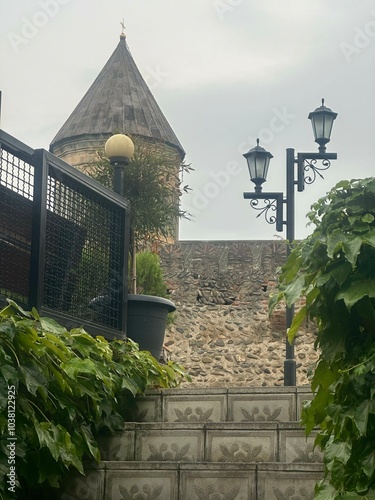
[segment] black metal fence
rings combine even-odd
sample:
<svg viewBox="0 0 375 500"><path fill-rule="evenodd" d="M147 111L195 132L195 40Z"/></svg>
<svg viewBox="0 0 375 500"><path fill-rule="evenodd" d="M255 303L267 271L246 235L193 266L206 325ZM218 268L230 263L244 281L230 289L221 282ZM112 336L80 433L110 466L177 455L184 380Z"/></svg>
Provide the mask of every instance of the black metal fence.
<svg viewBox="0 0 375 500"><path fill-rule="evenodd" d="M93 334L101 334L110 339L125 336L127 291L128 219L128 205L124 199L67 164L45 150L33 150L5 132L0 130L0 301L10 298L28 308L36 307L43 315L53 317L69 327L82 325Z"/></svg>

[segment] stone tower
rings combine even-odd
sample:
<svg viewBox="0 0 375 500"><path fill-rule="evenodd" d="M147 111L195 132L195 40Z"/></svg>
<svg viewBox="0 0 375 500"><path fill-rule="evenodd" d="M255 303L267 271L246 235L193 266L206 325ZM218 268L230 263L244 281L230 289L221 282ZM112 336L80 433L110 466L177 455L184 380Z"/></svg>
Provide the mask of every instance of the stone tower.
<svg viewBox="0 0 375 500"><path fill-rule="evenodd" d="M107 139L114 133L123 133L138 137L145 140L162 144L176 153L176 158L178 162L182 160L185 153L180 143L157 103L136 65L128 48L123 32L120 36L120 42L110 58L89 89L51 142L50 151L71 165L79 168L90 163L93 159L97 150L103 147Z"/></svg>

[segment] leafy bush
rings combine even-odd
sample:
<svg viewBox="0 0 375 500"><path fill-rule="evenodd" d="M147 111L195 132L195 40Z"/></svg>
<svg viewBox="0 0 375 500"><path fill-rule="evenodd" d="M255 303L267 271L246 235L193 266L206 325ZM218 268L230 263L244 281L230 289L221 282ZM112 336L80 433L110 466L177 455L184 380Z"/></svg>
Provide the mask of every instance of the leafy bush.
<svg viewBox="0 0 375 500"><path fill-rule="evenodd" d="M183 193L187 193L190 189L188 185L183 185L181 178L192 170L191 166L182 162L176 152L164 144L147 142L134 135L132 139L135 146L134 156L124 170L123 179L123 195L130 203L130 225L132 233L131 238L135 240L137 247L142 246L149 240L153 242L167 239L175 235L179 218L189 219L190 215L180 207L179 199ZM98 150L97 155L97 160L84 168L85 172L102 184L111 188L113 184L113 169L103 150Z"/></svg>
<svg viewBox="0 0 375 500"><path fill-rule="evenodd" d="M0 498L35 498L42 499L44 487L48 492L46 498L51 499L50 488L59 486L70 468L74 468L83 473L82 460L87 459L101 460L96 437L104 430L114 432L120 429L136 395L141 394L149 387L175 388L186 375L180 366L172 362L162 366L147 352L139 351L138 346L130 340L108 342L102 337L93 338L82 329L67 330L51 319L40 317L36 310L27 313L10 300L9 305L0 312L0 433L1 437L0 458ZM7 445L14 439L18 497L8 490L7 480L10 469L10 449Z"/></svg>
<svg viewBox="0 0 375 500"><path fill-rule="evenodd" d="M138 137L131 137L135 145L135 152L129 164L124 170L123 177L123 195L130 203L130 249L131 263L129 267L132 278L132 293L137 293L135 256L140 249L148 248L154 243L177 238L178 222L179 218L190 219L191 214L181 208L180 199L181 195L190 191L189 186L182 183L183 176L193 170L191 166L180 161L180 157L170 148L165 144L146 142ZM97 161L86 166L83 170L99 182L108 187L112 187L114 174L113 169L103 150L99 150L97 154Z"/></svg>
<svg viewBox="0 0 375 500"><path fill-rule="evenodd" d="M279 292L270 298L271 311L279 301L284 300L290 306L303 296L307 303L295 317L289 332L289 341L294 340L299 327L306 317L316 319L319 327L315 346L320 350L320 355L312 380L313 400L304 407L302 419L307 434L316 426L321 427L315 443L324 451L325 480L316 486L316 499L323 500L375 498L375 178L362 180L342 181L326 196L313 205L309 218L316 227L312 234L293 249L279 279Z"/></svg>

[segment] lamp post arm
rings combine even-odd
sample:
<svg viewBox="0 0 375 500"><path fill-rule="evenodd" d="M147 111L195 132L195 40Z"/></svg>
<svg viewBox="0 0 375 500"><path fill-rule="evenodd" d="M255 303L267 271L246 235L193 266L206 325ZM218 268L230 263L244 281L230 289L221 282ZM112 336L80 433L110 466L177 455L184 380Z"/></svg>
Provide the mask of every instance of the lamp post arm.
<svg viewBox="0 0 375 500"><path fill-rule="evenodd" d="M337 153L298 153L297 158L298 171L297 172L297 183L299 192L304 191L305 184L312 184L316 179L317 175L322 178L324 177L320 172L329 168L331 164L331 160L337 160ZM322 161L322 166L320 167L316 166L316 161Z"/></svg>
<svg viewBox="0 0 375 500"><path fill-rule="evenodd" d="M283 205L284 201L282 192L266 192L262 193L248 192L243 192L244 199L251 199L250 203L251 207L259 212L257 218L264 214L267 223L272 224L276 224L276 229L278 232L282 232L284 223L283 218ZM259 206L259 200L264 200L264 206Z"/></svg>

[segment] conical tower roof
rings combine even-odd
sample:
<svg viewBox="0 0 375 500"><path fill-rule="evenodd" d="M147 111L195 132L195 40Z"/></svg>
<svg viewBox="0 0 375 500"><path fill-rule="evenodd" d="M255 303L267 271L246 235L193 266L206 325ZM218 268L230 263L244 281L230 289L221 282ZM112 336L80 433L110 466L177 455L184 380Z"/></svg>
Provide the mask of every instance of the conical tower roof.
<svg viewBox="0 0 375 500"><path fill-rule="evenodd" d="M163 142L175 149L183 159L185 153L180 143L158 105L137 67L128 48L125 35L121 34L119 43L112 55L87 92L52 141L50 147L53 152L76 140L92 139L94 137L108 138L112 133L121 132Z"/></svg>

